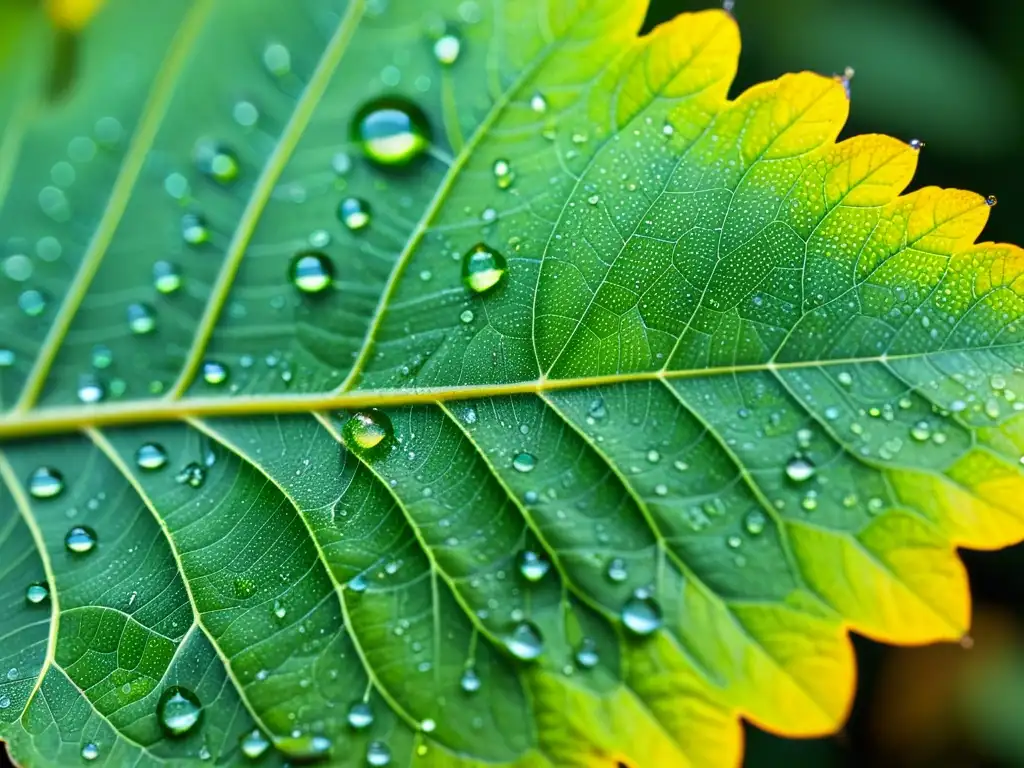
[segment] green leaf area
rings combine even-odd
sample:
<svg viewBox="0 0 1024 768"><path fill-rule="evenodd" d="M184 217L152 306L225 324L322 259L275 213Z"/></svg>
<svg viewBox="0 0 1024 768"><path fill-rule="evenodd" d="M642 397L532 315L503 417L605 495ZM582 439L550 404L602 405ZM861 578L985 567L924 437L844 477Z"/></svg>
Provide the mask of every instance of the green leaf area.
<svg viewBox="0 0 1024 768"><path fill-rule="evenodd" d="M928 187L905 195L921 147L876 135L835 142L849 110L847 82L812 74L789 75L726 99L740 50L736 23L722 11L683 16L641 38L642 0L110 0L76 41L68 89L47 99L50 39L42 20L9 42L0 79L0 477L0 735L22 765L274 765L306 759L342 766L729 766L742 760L741 718L792 737L829 733L841 726L854 691L850 631L903 644L961 637L969 620L969 590L955 547L996 548L1023 538L1024 255L1017 247L975 243L994 200Z"/></svg>

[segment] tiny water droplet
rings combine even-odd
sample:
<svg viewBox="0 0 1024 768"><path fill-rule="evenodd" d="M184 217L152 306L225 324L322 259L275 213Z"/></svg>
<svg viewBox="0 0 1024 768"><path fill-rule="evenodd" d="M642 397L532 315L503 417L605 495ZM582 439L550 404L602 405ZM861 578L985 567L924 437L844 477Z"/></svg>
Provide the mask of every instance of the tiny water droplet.
<svg viewBox="0 0 1024 768"><path fill-rule="evenodd" d="M85 404L94 404L103 400L106 394L105 388L97 378L89 374L80 375L78 385L77 394L79 401Z"/></svg>
<svg viewBox="0 0 1024 768"><path fill-rule="evenodd" d="M465 285L472 291L479 294L491 290L501 282L507 271L507 262L501 254L480 242L467 252L463 258L462 271L462 278Z"/></svg>
<svg viewBox="0 0 1024 768"><path fill-rule="evenodd" d="M0 348L0 368L9 368L13 366L16 360L15 354L12 350Z"/></svg>
<svg viewBox="0 0 1024 768"><path fill-rule="evenodd" d="M734 534L727 537L726 541L726 545L731 549L735 549L739 548L742 544L742 538L739 536Z"/></svg>
<svg viewBox="0 0 1024 768"><path fill-rule="evenodd" d="M18 298L18 304L23 313L30 317L38 317L45 311L47 304L47 298L38 290L32 288L21 293Z"/></svg>
<svg viewBox="0 0 1024 768"><path fill-rule="evenodd" d="M37 499L47 499L55 497L62 493L65 487L63 476L58 470L47 466L41 466L34 470L29 477L28 488L30 495Z"/></svg>
<svg viewBox="0 0 1024 768"><path fill-rule="evenodd" d="M599 657L596 644L594 640L590 638L583 638L575 652L575 660L578 666L585 669L590 669L596 666L599 661Z"/></svg>
<svg viewBox="0 0 1024 768"><path fill-rule="evenodd" d="M918 151L922 149L926 146L924 142L916 138L909 140L909 145L912 150Z"/></svg>
<svg viewBox="0 0 1024 768"><path fill-rule="evenodd" d="M194 154L194 159L197 167L204 175L221 184L226 184L232 182L238 177L240 168L237 156L229 149L215 142L202 141L197 144Z"/></svg>
<svg viewBox="0 0 1024 768"><path fill-rule="evenodd" d="M186 484L193 488L198 488L202 486L205 481L206 475L206 471L201 465L196 462L190 462L176 474L175 479L179 484Z"/></svg>
<svg viewBox="0 0 1024 768"><path fill-rule="evenodd" d="M480 678L473 668L467 668L463 673L460 679L460 686L462 690L468 693L474 693L480 690L482 683Z"/></svg>
<svg viewBox="0 0 1024 768"><path fill-rule="evenodd" d="M460 321L466 324L473 322L475 316L472 310L466 309L460 315Z"/></svg>
<svg viewBox="0 0 1024 768"><path fill-rule="evenodd" d="M623 607L621 616L624 626L635 634L643 636L651 634L661 626L662 622L661 609L657 602L646 589L637 589L627 601Z"/></svg>
<svg viewBox="0 0 1024 768"><path fill-rule="evenodd" d="M333 263L325 254L315 251L307 251L296 254L292 259L289 266L289 280L300 291L307 294L317 294L323 292L332 285L334 277Z"/></svg>
<svg viewBox="0 0 1024 768"><path fill-rule="evenodd" d="M162 294L170 294L180 289L182 282L182 277L180 271L177 266L167 261L156 261L153 266L153 283L156 290Z"/></svg>
<svg viewBox="0 0 1024 768"><path fill-rule="evenodd" d="M172 686L163 691L158 701L156 713L159 724L167 735L175 738L185 736L199 724L203 713L202 706L197 696L189 689L179 686Z"/></svg>
<svg viewBox="0 0 1024 768"><path fill-rule="evenodd" d="M375 409L370 409L365 411L356 412L346 421L342 429L342 436L346 447L355 452L379 451L387 447L394 433L390 418L382 411Z"/></svg>
<svg viewBox="0 0 1024 768"><path fill-rule="evenodd" d="M988 195L985 199L985 204L990 207L994 207L998 201L995 195Z"/></svg>
<svg viewBox="0 0 1024 768"><path fill-rule="evenodd" d="M347 228L353 231L361 230L368 226L371 220L371 213L369 204L365 201L359 198L353 197L348 197L341 201L338 210L338 217Z"/></svg>
<svg viewBox="0 0 1024 768"><path fill-rule="evenodd" d="M98 542L97 536L94 530L87 526L74 526L65 534L65 546L68 551L75 554L86 554L92 551L96 546Z"/></svg>
<svg viewBox="0 0 1024 768"><path fill-rule="evenodd" d="M228 377L228 370L225 365L217 361L207 360L202 364L202 376L204 381L210 385L219 385L224 383Z"/></svg>
<svg viewBox="0 0 1024 768"><path fill-rule="evenodd" d="M353 139L358 143L368 160L382 166L404 166L423 155L428 150L431 139L429 123L421 109L407 100L395 97L384 97L364 105L355 116L352 127Z"/></svg>
<svg viewBox="0 0 1024 768"><path fill-rule="evenodd" d="M283 45L279 43L271 43L266 46L263 52L263 63L269 73L277 77L282 77L290 73L291 69L291 60L290 51Z"/></svg>
<svg viewBox="0 0 1024 768"><path fill-rule="evenodd" d="M513 459L512 465L515 470L521 473L528 473L534 470L536 463L536 458L531 454L523 452L516 455Z"/></svg>
<svg viewBox="0 0 1024 768"><path fill-rule="evenodd" d="M522 550L518 557L518 567L520 572L527 581L532 582L538 582L549 572L551 565L550 561L541 554L530 550Z"/></svg>
<svg viewBox="0 0 1024 768"><path fill-rule="evenodd" d="M100 755L100 751L98 746L92 742L87 742L82 746L80 754L83 759L87 761L95 761Z"/></svg>
<svg viewBox="0 0 1024 768"><path fill-rule="evenodd" d="M436 728L436 723L433 719L427 718L420 723L420 727L423 732L429 733L433 732Z"/></svg>
<svg viewBox="0 0 1024 768"><path fill-rule="evenodd" d="M535 93L530 100L530 107L535 113L542 114L546 112L548 105L546 100L543 95L539 93Z"/></svg>
<svg viewBox="0 0 1024 768"><path fill-rule="evenodd" d="M205 219L201 215L193 213L187 213L182 216L181 227L182 237L187 244L192 245L199 245L207 242L210 238L210 232Z"/></svg>
<svg viewBox="0 0 1024 768"><path fill-rule="evenodd" d="M837 374L837 380L842 386L846 387L850 387L853 382L853 376L848 372L844 371Z"/></svg>
<svg viewBox="0 0 1024 768"><path fill-rule="evenodd" d="M812 462L808 459L801 457L793 457L786 463L785 472L788 478L794 482L800 483L809 480L815 473L815 468Z"/></svg>
<svg viewBox="0 0 1024 768"><path fill-rule="evenodd" d="M48 599L50 594L47 582L43 581L30 584L26 589L25 597L28 603L35 605L41 604Z"/></svg>
<svg viewBox="0 0 1024 768"><path fill-rule="evenodd" d="M510 163L504 159L497 159L493 166L493 171L498 189L508 189L513 183L515 176L511 169Z"/></svg>
<svg viewBox="0 0 1024 768"><path fill-rule="evenodd" d="M758 535L762 533L766 527L767 521L765 514L758 510L751 510L746 516L744 520L744 527L749 534L754 535Z"/></svg>
<svg viewBox="0 0 1024 768"><path fill-rule="evenodd" d="M609 563L606 572L608 579L613 582L618 583L625 581L628 577L628 570L625 561L621 558L615 557Z"/></svg>
<svg viewBox="0 0 1024 768"><path fill-rule="evenodd" d="M250 759L257 759L264 755L271 746L270 742L262 732L257 728L243 735L240 741L240 747L244 756Z"/></svg>
<svg viewBox="0 0 1024 768"><path fill-rule="evenodd" d="M528 621L522 621L514 627L512 631L505 639L505 644L510 653L521 660L530 661L537 659L543 653L543 639L539 629L532 623Z"/></svg>
<svg viewBox="0 0 1024 768"><path fill-rule="evenodd" d="M449 33L437 39L433 47L434 55L438 62L444 65L451 65L455 63L461 51L461 41L456 35Z"/></svg>
<svg viewBox="0 0 1024 768"><path fill-rule="evenodd" d="M258 122L259 116L259 112L256 106L251 102L242 99L234 104L232 110L232 116L236 123L243 127L250 128L254 126Z"/></svg>
<svg viewBox="0 0 1024 768"><path fill-rule="evenodd" d="M366 763L374 768L380 768L389 764L391 760L391 754L390 749L385 743L378 741L371 741L367 747L366 756Z"/></svg>
<svg viewBox="0 0 1024 768"><path fill-rule="evenodd" d="M314 761L327 755L331 752L333 745L330 739L321 735L294 733L291 736L277 741L276 745L281 752L300 761Z"/></svg>
<svg viewBox="0 0 1024 768"><path fill-rule="evenodd" d="M931 426L927 420L921 420L914 424L910 430L911 437L918 442L922 442L927 441L932 435Z"/></svg>
<svg viewBox="0 0 1024 768"><path fill-rule="evenodd" d="M360 701L353 704L350 708L347 714L347 722L353 729L360 730L368 728L374 721L374 717L371 708L367 702Z"/></svg>
<svg viewBox="0 0 1024 768"><path fill-rule="evenodd" d="M137 335L141 335L148 334L154 331L156 327L156 318L154 310L149 305L142 303L133 303L128 305L127 310L127 319L129 328L131 332Z"/></svg>
<svg viewBox="0 0 1024 768"><path fill-rule="evenodd" d="M167 455L165 450L160 444L154 443L145 443L136 450L135 459L138 467L145 470L151 471L163 468L167 462Z"/></svg>

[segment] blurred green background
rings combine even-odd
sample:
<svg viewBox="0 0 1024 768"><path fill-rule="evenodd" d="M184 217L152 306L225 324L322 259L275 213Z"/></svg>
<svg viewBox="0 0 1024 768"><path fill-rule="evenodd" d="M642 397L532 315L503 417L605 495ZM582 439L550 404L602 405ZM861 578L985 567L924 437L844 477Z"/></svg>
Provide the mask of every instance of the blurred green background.
<svg viewBox="0 0 1024 768"><path fill-rule="evenodd" d="M926 142L913 188L931 184L969 189L999 198L983 239L1024 243L1024 0L736 0L733 12L742 30L743 52L733 95L753 84L791 71L810 70L831 75L853 66L851 119L843 135L874 132ZM835 737L809 741L787 741L748 728L747 768L783 766L825 768L853 766L955 768L1024 766L1024 546L995 553L964 553L974 594L973 644L891 649L856 637L860 682L848 727ZM652 0L648 28L685 10L706 9L715 0Z"/></svg>

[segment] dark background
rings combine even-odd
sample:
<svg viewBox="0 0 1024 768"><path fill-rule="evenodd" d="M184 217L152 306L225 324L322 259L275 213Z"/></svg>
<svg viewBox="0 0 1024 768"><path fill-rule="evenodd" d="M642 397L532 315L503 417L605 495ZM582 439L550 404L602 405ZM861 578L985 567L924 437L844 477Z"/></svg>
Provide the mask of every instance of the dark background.
<svg viewBox="0 0 1024 768"><path fill-rule="evenodd" d="M1024 0L736 0L733 12L741 28L744 49L733 95L753 84L792 71L809 70L831 75L853 66L851 118L843 136L882 132L906 140L917 138L926 142L913 188L931 184L997 195L999 202L982 239L1024 244ZM853 766L954 768L1024 766L1024 546L993 553L964 552L974 595L973 647L948 644L917 648L892 648L856 638L860 686L849 723L837 737L806 741L783 740L748 727L747 768L783 766L829 768ZM706 9L714 0L652 0L648 27L684 11Z"/></svg>

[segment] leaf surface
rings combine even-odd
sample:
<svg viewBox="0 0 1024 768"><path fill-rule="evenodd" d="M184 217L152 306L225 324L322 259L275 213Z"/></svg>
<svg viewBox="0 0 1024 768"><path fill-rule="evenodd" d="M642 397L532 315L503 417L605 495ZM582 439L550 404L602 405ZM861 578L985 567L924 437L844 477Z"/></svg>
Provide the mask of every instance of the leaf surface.
<svg viewBox="0 0 1024 768"><path fill-rule="evenodd" d="M335 765L697 766L739 763L742 718L789 736L826 734L842 724L854 690L850 631L901 644L961 638L969 621L969 592L955 547L996 548L1022 539L1023 361L1024 257L1015 246L976 243L991 206L976 194L928 188L907 193L918 150L884 135L837 140L850 106L843 82L808 73L785 76L727 100L740 46L734 20L720 11L682 16L638 39L644 3L603 0L458 1L174 0L153 4L109 0L78 38L74 85L58 103L0 110L0 230L6 236L0 282L0 550L4 595L0 733L22 764L240 764L326 757ZM381 168L365 155L350 126L380 96L406 98L427 116L427 151L403 168ZM480 293L462 281L463 258L480 244L502 255L507 271ZM334 274L327 290L307 294L288 280L293 258L316 249ZM202 705L197 725L172 736L159 702L179 685ZM1 92L26 92L45 76L39 67L2 70ZM369 208L368 226L348 227L337 209L349 197ZM49 594L33 602L25 588L44 581ZM379 446L359 431L385 424Z"/></svg>

